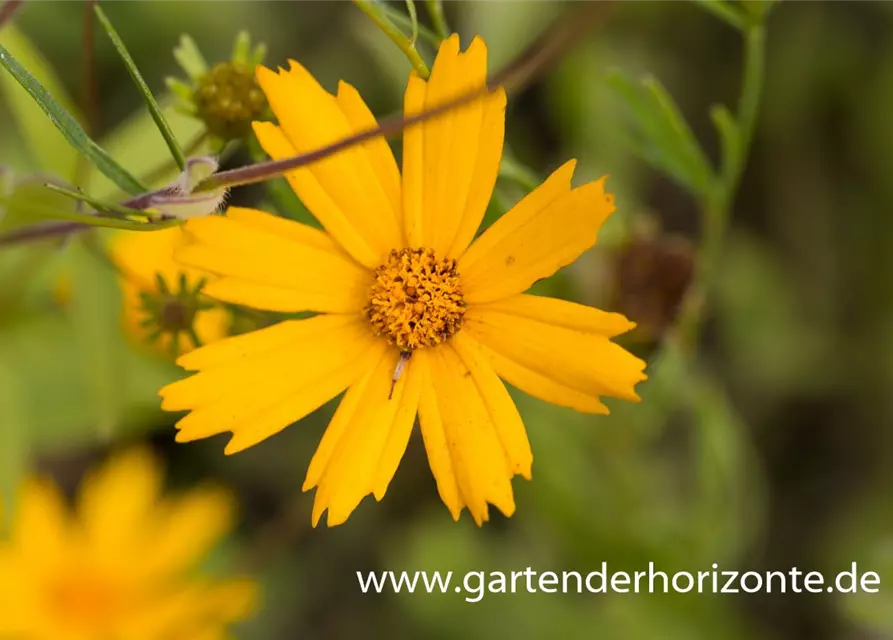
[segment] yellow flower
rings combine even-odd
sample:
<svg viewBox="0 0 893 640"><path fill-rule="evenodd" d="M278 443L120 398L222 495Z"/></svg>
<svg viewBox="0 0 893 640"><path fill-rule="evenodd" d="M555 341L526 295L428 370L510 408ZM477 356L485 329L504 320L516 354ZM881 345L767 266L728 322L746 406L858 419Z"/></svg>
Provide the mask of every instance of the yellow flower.
<svg viewBox="0 0 893 640"><path fill-rule="evenodd" d="M219 306L211 306L199 296L204 274L175 263L173 258L174 250L188 242L182 229L175 227L151 232L120 232L115 235L110 250L111 258L122 275L120 280L123 298L125 331L140 344L152 344L162 353L186 353L196 346L213 342L227 335L230 321L228 312Z"/></svg>
<svg viewBox="0 0 893 640"><path fill-rule="evenodd" d="M198 374L162 389L163 409L192 411L178 423L178 441L189 441L228 431L234 434L225 451L233 454L266 439L348 389L309 466L303 489L317 488L313 513L314 526L327 508L329 525L343 523L367 493L382 499L403 455L417 414L428 457L441 497L456 520L466 505L478 525L488 519L488 502L508 516L515 510L511 479L516 474L530 478L532 456L522 419L500 378L538 398L589 413L608 413L598 396L638 400L633 386L644 378L644 363L608 340L634 326L625 317L565 301L522 294L534 283L570 263L595 243L599 227L615 209L600 180L571 189L574 161L566 163L472 243L495 185L503 146L505 94L501 88L467 106L408 129L404 135L402 178L387 142L380 138L288 174L291 185L327 232L252 210L231 207L227 216L190 220L186 226L197 242L177 252L178 261L220 275L206 290L209 295L237 304L283 312L312 311L320 315L287 322L197 350L177 362ZM266 151L276 159L313 149L376 124L355 88L342 82L335 97L326 92L304 68L292 61L290 70L257 69L258 78L280 123L255 123L255 132ZM412 115L484 84L487 48L478 37L463 54L456 35L443 42L427 82L412 73L405 95L405 112Z"/></svg>
<svg viewBox="0 0 893 640"><path fill-rule="evenodd" d="M8 540L0 539L0 637L18 640L169 640L224 639L227 626L250 616L255 605L257 585L245 579L220 580L190 575L197 562L231 528L232 504L229 495L218 489L202 487L173 500L160 498L162 475L157 461L145 450L134 450L117 456L86 478L79 491L76 513L71 512L59 490L50 481L33 479L26 482L19 493L18 508L12 520Z"/></svg>

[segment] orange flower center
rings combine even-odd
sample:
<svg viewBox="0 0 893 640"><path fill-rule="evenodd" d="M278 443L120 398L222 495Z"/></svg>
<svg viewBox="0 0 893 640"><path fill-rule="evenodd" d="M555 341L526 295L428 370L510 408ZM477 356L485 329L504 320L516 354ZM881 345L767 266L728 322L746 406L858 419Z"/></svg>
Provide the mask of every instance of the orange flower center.
<svg viewBox="0 0 893 640"><path fill-rule="evenodd" d="M102 628L108 625L111 620L124 604L124 597L121 591L110 581L93 576L71 574L63 577L49 587L49 603L51 608L66 625L72 628Z"/></svg>
<svg viewBox="0 0 893 640"><path fill-rule="evenodd" d="M375 278L365 310L366 316L377 334L405 352L442 343L455 334L462 325L466 308L454 259L438 258L431 249L412 249L392 250L386 262L375 270Z"/></svg>

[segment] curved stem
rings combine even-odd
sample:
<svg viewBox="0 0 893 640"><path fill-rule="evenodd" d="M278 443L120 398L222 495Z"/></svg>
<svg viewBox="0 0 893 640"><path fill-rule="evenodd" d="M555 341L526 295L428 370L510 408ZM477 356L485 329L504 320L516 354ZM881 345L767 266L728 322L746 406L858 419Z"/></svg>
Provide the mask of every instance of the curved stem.
<svg viewBox="0 0 893 640"><path fill-rule="evenodd" d="M450 30L447 24L443 8L442 0L426 0L426 4L434 27L441 39L449 38Z"/></svg>
<svg viewBox="0 0 893 640"><path fill-rule="evenodd" d="M380 9L374 0L353 0L354 4L368 16L384 34L390 38L404 54L410 62L417 73L423 78L428 78L430 71L415 48L414 43L401 32Z"/></svg>
<svg viewBox="0 0 893 640"><path fill-rule="evenodd" d="M379 7L383 14L400 27L412 29L414 26L411 18L387 5L384 4ZM426 40L432 47L437 48L441 42L441 38L430 29L423 25L417 23L418 35Z"/></svg>
<svg viewBox="0 0 893 640"><path fill-rule="evenodd" d="M12 19L13 15L18 11L24 3L24 0L7 0L0 5L0 28L8 21Z"/></svg>

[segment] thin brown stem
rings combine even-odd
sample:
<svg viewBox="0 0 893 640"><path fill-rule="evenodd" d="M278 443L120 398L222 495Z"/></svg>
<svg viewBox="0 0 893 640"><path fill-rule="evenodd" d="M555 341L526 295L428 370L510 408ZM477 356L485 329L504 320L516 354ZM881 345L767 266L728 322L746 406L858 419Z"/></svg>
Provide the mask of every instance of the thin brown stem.
<svg viewBox="0 0 893 640"><path fill-rule="evenodd" d="M24 0L7 0L0 5L0 29L7 22L11 20L13 16L22 5L24 5Z"/></svg>
<svg viewBox="0 0 893 640"><path fill-rule="evenodd" d="M51 238L57 236L62 236L92 228L86 224L64 221L55 221L35 225L31 225L7 232L0 236L0 247L9 246L26 242L37 241Z"/></svg>

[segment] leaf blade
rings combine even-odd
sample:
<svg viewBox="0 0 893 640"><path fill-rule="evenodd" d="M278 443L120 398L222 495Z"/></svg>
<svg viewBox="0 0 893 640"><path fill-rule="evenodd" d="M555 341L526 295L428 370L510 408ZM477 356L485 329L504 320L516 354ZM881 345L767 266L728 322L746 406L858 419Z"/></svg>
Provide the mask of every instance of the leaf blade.
<svg viewBox="0 0 893 640"><path fill-rule="evenodd" d="M134 195L147 191L145 187L122 167L103 149L90 138L70 112L49 93L38 80L19 63L4 46L0 43L0 63L28 93L72 146L82 154L111 180L128 193Z"/></svg>
<svg viewBox="0 0 893 640"><path fill-rule="evenodd" d="M94 7L94 12L111 40L143 98L154 122L165 141L174 159L181 171L186 168L186 159L183 151L179 144L158 103L141 74L133 59L117 32L100 6L97 3Z"/></svg>

